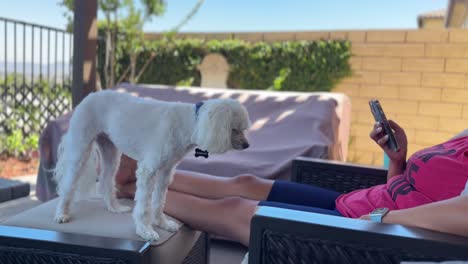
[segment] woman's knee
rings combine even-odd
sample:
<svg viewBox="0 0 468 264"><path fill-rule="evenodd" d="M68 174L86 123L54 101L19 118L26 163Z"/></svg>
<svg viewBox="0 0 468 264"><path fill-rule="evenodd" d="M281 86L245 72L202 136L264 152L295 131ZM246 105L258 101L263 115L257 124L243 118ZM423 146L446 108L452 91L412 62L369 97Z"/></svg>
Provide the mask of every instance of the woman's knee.
<svg viewBox="0 0 468 264"><path fill-rule="evenodd" d="M231 179L231 183L237 186L241 186L246 187L255 186L255 185L260 183L260 179L256 176L252 174L242 174L244 175L239 175L232 178Z"/></svg>

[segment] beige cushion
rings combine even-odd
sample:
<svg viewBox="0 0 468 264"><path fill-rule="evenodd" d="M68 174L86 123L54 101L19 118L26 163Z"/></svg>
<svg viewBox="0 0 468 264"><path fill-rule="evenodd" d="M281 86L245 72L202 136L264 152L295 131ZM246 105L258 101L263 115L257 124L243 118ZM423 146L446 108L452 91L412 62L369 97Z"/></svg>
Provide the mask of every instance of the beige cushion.
<svg viewBox="0 0 468 264"><path fill-rule="evenodd" d="M120 214L116 214L109 212L106 208L102 199L94 197L83 200L77 201L72 208L72 218L71 222L63 224L59 224L53 221L55 209L58 200L55 199L19 214L2 223L2 225L40 229L47 230L90 235L135 240L143 240L135 234L135 227L130 213ZM151 250L152 263L181 263L193 246L200 235L200 231L195 231L183 224L177 233L171 233L160 229L156 229L160 236L159 240L152 243ZM126 204L131 204L134 202L127 199Z"/></svg>

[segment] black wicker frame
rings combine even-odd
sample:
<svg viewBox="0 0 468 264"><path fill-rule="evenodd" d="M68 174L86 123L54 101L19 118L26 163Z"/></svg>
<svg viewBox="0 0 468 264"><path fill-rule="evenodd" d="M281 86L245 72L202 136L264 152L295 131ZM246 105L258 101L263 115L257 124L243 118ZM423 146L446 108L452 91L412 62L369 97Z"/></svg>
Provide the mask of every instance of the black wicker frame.
<svg viewBox="0 0 468 264"><path fill-rule="evenodd" d="M5 264L108 264L152 264L149 249L149 243L142 241L137 241L67 233L35 229L6 226L0 226L0 263ZM182 264L203 264L208 263L209 257L209 238L206 233L202 233L192 249L184 260Z"/></svg>
<svg viewBox="0 0 468 264"><path fill-rule="evenodd" d="M468 260L468 238L399 225L377 223L353 219L271 207L260 207L252 220L249 253L249 263L266 263L270 264L281 263L399 263L403 261L431 261L454 260ZM293 161L293 172L292 179L296 181L339 191L344 193L360 188L364 188L386 182L386 170L379 168L362 166L310 158L299 158Z"/></svg>

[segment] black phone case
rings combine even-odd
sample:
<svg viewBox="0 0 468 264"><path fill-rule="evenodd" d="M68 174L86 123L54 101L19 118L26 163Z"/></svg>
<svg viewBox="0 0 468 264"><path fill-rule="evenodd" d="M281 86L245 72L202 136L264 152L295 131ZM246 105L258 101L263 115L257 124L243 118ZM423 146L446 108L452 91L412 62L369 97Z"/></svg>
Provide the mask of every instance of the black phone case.
<svg viewBox="0 0 468 264"><path fill-rule="evenodd" d="M390 136L387 142L387 146L392 150L396 152L397 151L399 150L399 147L394 135L394 134L387 120L384 112L378 100L374 99L374 100L369 101L370 108L376 122L380 122L382 125L385 134Z"/></svg>

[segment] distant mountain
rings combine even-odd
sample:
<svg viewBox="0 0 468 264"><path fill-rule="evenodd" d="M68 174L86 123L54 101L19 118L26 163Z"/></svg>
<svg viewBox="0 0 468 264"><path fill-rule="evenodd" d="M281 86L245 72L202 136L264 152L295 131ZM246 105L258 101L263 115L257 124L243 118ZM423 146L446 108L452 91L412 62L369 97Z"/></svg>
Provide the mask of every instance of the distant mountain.
<svg viewBox="0 0 468 264"><path fill-rule="evenodd" d="M49 70L49 75L52 76L62 77L62 71L66 77L69 75L70 67L69 63L64 63L60 62L56 64L33 64L26 62L25 64L25 68L23 71L23 62L16 62L16 73L21 74L25 73L25 74L30 77L33 70L34 72L34 76L39 76L41 69L43 77L47 76L48 68ZM15 67L14 62L7 62L5 69L5 62L0 61L0 78L4 77L6 71L8 75L14 73ZM55 66L58 69L55 73Z"/></svg>

